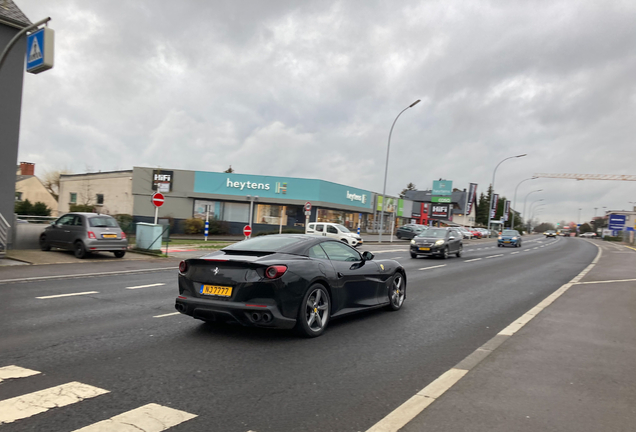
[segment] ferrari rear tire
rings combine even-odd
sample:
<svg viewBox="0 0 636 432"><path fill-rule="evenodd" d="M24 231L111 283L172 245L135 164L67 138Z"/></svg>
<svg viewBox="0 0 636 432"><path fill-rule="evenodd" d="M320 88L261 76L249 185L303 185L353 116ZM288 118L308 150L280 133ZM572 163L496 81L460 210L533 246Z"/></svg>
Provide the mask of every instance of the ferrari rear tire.
<svg viewBox="0 0 636 432"><path fill-rule="evenodd" d="M312 284L303 297L299 310L296 326L296 331L302 336L310 338L320 336L326 328L330 317L330 298L327 290L322 284Z"/></svg>
<svg viewBox="0 0 636 432"><path fill-rule="evenodd" d="M400 309L404 302L406 294L406 280L401 272L397 272L392 278L390 283L388 295L389 299L389 304L386 308L392 311L396 311Z"/></svg>

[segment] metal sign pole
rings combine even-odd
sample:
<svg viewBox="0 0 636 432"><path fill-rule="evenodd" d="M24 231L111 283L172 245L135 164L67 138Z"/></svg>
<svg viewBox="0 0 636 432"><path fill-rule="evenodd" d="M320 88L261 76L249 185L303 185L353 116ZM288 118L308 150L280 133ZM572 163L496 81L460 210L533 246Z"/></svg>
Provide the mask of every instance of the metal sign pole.
<svg viewBox="0 0 636 432"><path fill-rule="evenodd" d="M205 222L204 237L205 235L204 241L207 241L208 239L209 227L209 211L210 205L206 205L206 218Z"/></svg>
<svg viewBox="0 0 636 432"><path fill-rule="evenodd" d="M159 207L155 206L154 223L156 225L158 221L158 211Z"/></svg>
<svg viewBox="0 0 636 432"><path fill-rule="evenodd" d="M279 230L279 234L282 234L283 215L283 206L280 206L280 217Z"/></svg>

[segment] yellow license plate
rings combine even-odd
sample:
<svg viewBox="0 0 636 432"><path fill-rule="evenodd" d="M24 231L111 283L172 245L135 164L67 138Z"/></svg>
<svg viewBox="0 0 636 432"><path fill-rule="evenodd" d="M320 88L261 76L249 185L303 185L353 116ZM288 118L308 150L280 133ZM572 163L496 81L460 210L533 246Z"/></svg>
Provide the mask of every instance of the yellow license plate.
<svg viewBox="0 0 636 432"><path fill-rule="evenodd" d="M232 287L222 286L206 285L202 285L200 290L200 294L207 295L212 295L226 297L230 297L232 293Z"/></svg>
<svg viewBox="0 0 636 432"><path fill-rule="evenodd" d="M102 234L102 238L117 238L117 235L115 234Z"/></svg>
<svg viewBox="0 0 636 432"><path fill-rule="evenodd" d="M510 243L510 241L504 241L504 243Z"/></svg>
<svg viewBox="0 0 636 432"><path fill-rule="evenodd" d="M430 248L428 247L420 247L419 250L422 251L430 251Z"/></svg>

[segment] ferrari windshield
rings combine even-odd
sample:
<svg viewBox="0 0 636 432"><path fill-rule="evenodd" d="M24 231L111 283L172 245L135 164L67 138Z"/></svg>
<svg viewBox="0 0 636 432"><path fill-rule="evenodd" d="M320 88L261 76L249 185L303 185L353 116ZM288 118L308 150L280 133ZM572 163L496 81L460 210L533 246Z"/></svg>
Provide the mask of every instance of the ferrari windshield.
<svg viewBox="0 0 636 432"><path fill-rule="evenodd" d="M289 246L304 240L302 237L290 237L274 235L268 235L253 238L241 241L227 247L223 250L246 251L271 252L277 252Z"/></svg>

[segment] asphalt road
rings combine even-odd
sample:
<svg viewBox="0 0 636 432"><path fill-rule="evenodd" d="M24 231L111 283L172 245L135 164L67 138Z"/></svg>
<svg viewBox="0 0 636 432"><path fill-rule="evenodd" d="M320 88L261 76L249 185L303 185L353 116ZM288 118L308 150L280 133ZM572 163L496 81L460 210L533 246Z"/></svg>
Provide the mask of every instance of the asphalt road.
<svg viewBox="0 0 636 432"><path fill-rule="evenodd" d="M466 242L463 257L410 259L406 243L364 246L376 254L376 259L398 259L407 269L408 284L406 306L399 312L376 311L332 321L324 336L314 339L300 339L290 332L204 324L185 316L173 314L176 292L176 269L86 277L57 278L23 282L0 283L0 367L13 365L42 372L34 376L0 381L0 412L2 401L71 382L80 382L109 392L0 426L0 432L25 431L73 431L148 404L157 404L198 416L172 427L170 431L240 432L255 431L365 431L585 268L597 254L596 246L577 238L546 239L536 236L524 238L523 248L497 248L494 241ZM37 298L84 292L95 293L65 297Z"/></svg>

